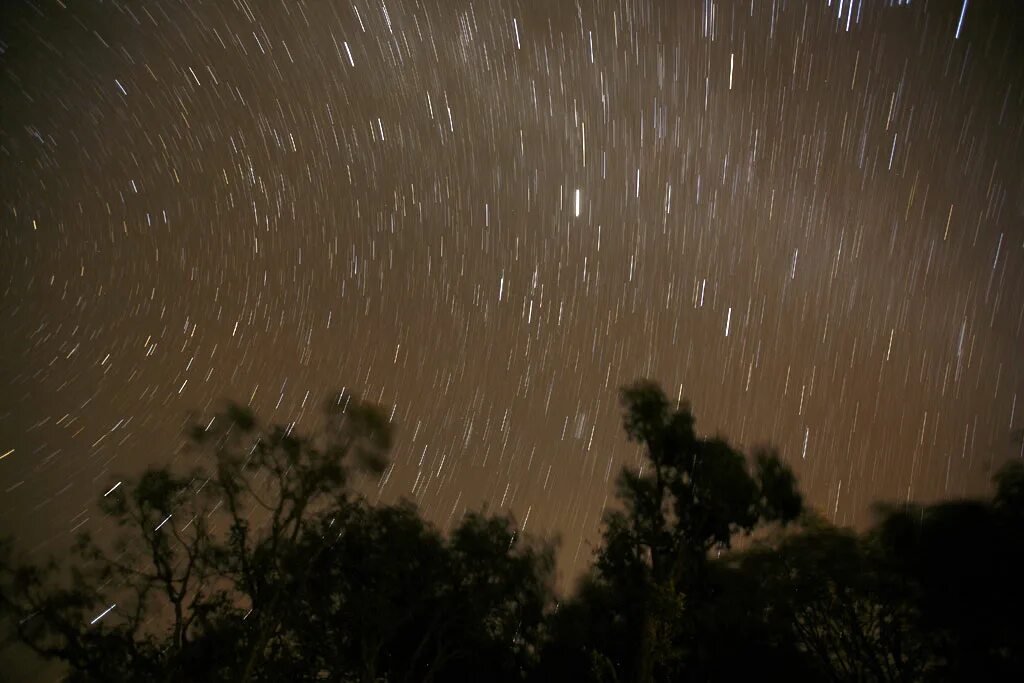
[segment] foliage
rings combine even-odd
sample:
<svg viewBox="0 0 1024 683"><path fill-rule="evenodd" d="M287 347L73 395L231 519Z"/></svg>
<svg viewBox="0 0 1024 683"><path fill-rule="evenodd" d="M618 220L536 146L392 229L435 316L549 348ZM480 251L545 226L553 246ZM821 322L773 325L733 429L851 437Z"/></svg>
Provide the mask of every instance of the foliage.
<svg viewBox="0 0 1024 683"><path fill-rule="evenodd" d="M593 565L570 597L555 602L553 546L521 537L510 517L468 513L445 535L426 522L412 504L372 505L352 491L354 473L384 473L393 434L384 412L343 393L326 402L322 428L309 438L289 426L263 425L245 408L234 404L189 431L196 468L183 472L159 467L111 489L98 503L117 537L103 541L80 537L71 564L16 565L10 542L0 542L0 616L17 640L44 657L64 662L73 681L593 681L608 682L772 680L879 681L1024 680L1024 583L1024 462L1011 462L996 473L993 498L878 507L877 523L865 533L837 528L805 510L795 477L775 451L760 448L747 457L721 438L698 436L689 406L671 402L653 382L639 382L622 389L625 435L642 449L641 466L624 468L617 482L618 505L607 513Z"/></svg>
<svg viewBox="0 0 1024 683"><path fill-rule="evenodd" d="M517 539L510 518L467 515L446 540L408 505L372 507L349 490L354 471L382 473L392 439L385 413L349 395L337 395L326 403L322 429L312 439L279 424L264 428L246 408L232 403L210 421L190 427L189 439L201 466L182 476L166 468L147 470L137 481L120 484L100 500L100 508L120 534L108 545L83 535L75 546L76 561L65 578L54 562L41 566L14 566L9 545L3 547L0 606L13 626L15 637L40 655L67 663L72 681L134 681L424 680L481 674L497 663L509 672L524 671L534 653L541 618L550 595L552 550Z"/></svg>
<svg viewBox="0 0 1024 683"><path fill-rule="evenodd" d="M610 511L605 517L604 542L597 555L594 571L578 600L601 599L616 628L606 635L610 640L577 648L577 655L563 649L556 654L562 660L551 664L563 674L591 672L590 652L615 652L609 662L616 680L679 679L701 649L694 635L699 629L691 619L714 594L709 574L709 552L729 548L734 537L768 521L790 522L802 511L802 500L792 473L773 451L759 451L751 462L722 439L697 437L693 414L686 403L672 404L657 384L642 380L621 390L626 437L642 446L645 458L642 468L624 468L618 480L618 496L623 509ZM559 636L579 629L563 615L553 625ZM589 610L577 604L567 609L567 614L586 614Z"/></svg>
<svg viewBox="0 0 1024 683"><path fill-rule="evenodd" d="M550 618L539 680L624 681L730 681L750 678L837 681L1024 680L1024 628L1019 617L1024 611L1024 545L1024 463L1012 462L995 474L996 493L991 501L951 501L928 506L881 506L877 524L864 535L837 528L803 509L793 472L770 450L756 451L748 461L721 439L697 437L692 414L686 404L672 405L657 386L643 381L623 390L625 433L645 449L642 467L624 470L618 483L622 508L608 513L595 564L570 600L564 601ZM745 532L770 521L783 523L766 539L752 544ZM738 535L749 540L743 550L729 551Z"/></svg>

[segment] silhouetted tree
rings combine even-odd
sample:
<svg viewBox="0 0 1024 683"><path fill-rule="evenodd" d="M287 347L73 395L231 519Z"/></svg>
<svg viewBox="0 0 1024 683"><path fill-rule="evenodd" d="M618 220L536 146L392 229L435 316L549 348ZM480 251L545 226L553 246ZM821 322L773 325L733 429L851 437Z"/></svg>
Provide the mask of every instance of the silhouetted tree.
<svg viewBox="0 0 1024 683"><path fill-rule="evenodd" d="M1024 611L1024 555L1020 541L1024 532L1024 464L1013 461L995 475L996 492L993 500L958 500L929 505L878 506L879 522L862 536L818 520L809 518L798 532L779 541L737 553L720 561L757 587L748 599L766 629L792 641L817 680L848 681L951 681L1024 679L1024 630L1019 619Z"/></svg>
<svg viewBox="0 0 1024 683"><path fill-rule="evenodd" d="M296 601L292 631L302 642L306 660L296 663L305 668L302 678L369 681L518 680L529 668L544 611L550 599L552 550L521 542L508 519L469 513L445 540L408 505L377 507L360 504L347 507L338 517L325 522L323 534L330 542L318 550L310 569L311 585Z"/></svg>
<svg viewBox="0 0 1024 683"><path fill-rule="evenodd" d="M802 501L792 473L772 451L758 451L752 463L720 438L699 438L694 431L694 418L687 404L672 404L657 384L642 381L623 388L624 426L628 438L644 447L645 461L640 468L624 468L618 480L618 498L624 508L606 514L603 543L597 554L594 574L583 587L579 602L566 606L553 621L554 640L572 633L579 638L579 626L571 622L596 608L586 600L604 603L611 623L599 634L601 640L577 644L577 656L555 645L549 649L549 665L593 676L597 680L632 680L640 682L681 677L688 665L696 677L694 664L703 651L699 644L700 626L688 618L713 596L708 574L709 552L727 548L736 534L752 530L760 521L792 521L802 512Z"/></svg>
<svg viewBox="0 0 1024 683"><path fill-rule="evenodd" d="M67 662L71 681L144 681L417 680L475 678L500 670L510 681L523 676L534 654L535 642L551 590L552 550L519 540L510 519L467 514L447 539L423 521L410 505L372 507L350 490L352 471L382 472L391 441L389 421L381 411L347 394L327 401L323 429L310 439L285 426L261 427L249 410L237 405L190 429L190 442L201 465L184 476L165 468L147 470L138 480L113 487L100 501L101 510L120 532L111 545L80 537L66 582L54 561L42 567L12 565L9 546L2 546L0 605L19 639L41 656Z"/></svg>
<svg viewBox="0 0 1024 683"><path fill-rule="evenodd" d="M1024 680L1024 583L1020 580L1024 573L1024 462L1012 461L994 475L996 490L993 500L957 500L927 506L907 505L879 508L883 516L870 537L880 553L885 570L900 578L906 586L900 597L911 601L919 617L914 627L928 647L924 675L930 680L978 680L979 675L991 680Z"/></svg>
<svg viewBox="0 0 1024 683"><path fill-rule="evenodd" d="M870 543L848 530L836 528L817 518L807 518L798 533L785 536L780 542L755 547L722 559L720 563L747 579L757 589L742 599L753 605L754 619L765 629L793 646L813 679L840 681L919 681L926 661L924 645L913 627L918 617L908 591L912 588L900 577L885 570L884 562Z"/></svg>
<svg viewBox="0 0 1024 683"><path fill-rule="evenodd" d="M744 680L901 681L1024 680L1024 463L1015 460L996 472L993 498L878 507L878 521L866 534L838 528L805 511L794 475L772 450L758 450L748 459L722 439L697 436L689 406L670 402L656 384L641 381L622 390L625 434L644 449L641 467L623 469L617 484L620 507L607 513L595 561L571 597L553 606L553 548L521 538L511 517L465 514L446 535L424 521L412 504L372 505L352 490L354 472L383 473L391 440L390 422L380 410L344 393L326 402L322 428L309 438L288 426L262 426L248 410L236 404L191 428L189 442L197 466L186 473L160 467L109 489L99 506L118 534L102 543L83 535L70 565L15 565L10 543L0 542L0 621L38 655L67 663L70 681L486 681L555 680L619 682Z"/></svg>

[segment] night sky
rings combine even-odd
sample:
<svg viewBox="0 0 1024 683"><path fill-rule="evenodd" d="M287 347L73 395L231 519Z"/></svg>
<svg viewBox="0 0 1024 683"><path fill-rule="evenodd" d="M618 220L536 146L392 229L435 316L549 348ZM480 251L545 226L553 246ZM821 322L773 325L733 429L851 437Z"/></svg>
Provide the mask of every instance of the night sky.
<svg viewBox="0 0 1024 683"><path fill-rule="evenodd" d="M1024 16L1018 2L520 1L60 2L3 2L0 26L0 529L36 552L60 549L78 531L109 532L91 504L112 483L149 465L184 461L181 433L190 411L212 412L227 397L250 403L265 420L311 426L326 393L345 387L385 406L398 430L391 469L361 486L374 499L412 498L443 528L466 509L511 510L528 532L561 534L560 572L570 576L586 566L617 470L640 457L621 432L617 387L643 375L692 402L701 433L720 432L742 448L773 442L794 467L813 506L838 524L866 524L872 502L983 493L993 469L1022 450L1011 436L1024 422Z"/></svg>

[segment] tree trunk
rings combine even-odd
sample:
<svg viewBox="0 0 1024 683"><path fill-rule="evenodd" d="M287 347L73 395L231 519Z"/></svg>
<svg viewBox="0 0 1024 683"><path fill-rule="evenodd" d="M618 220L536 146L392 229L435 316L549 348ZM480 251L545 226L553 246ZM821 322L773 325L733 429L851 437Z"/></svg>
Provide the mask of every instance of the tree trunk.
<svg viewBox="0 0 1024 683"><path fill-rule="evenodd" d="M657 638L657 621L653 613L652 604L646 604L644 611L640 635L640 641L635 664L635 674L634 679L635 683L652 683L653 679L655 652L655 646ZM650 603L650 597L647 602Z"/></svg>

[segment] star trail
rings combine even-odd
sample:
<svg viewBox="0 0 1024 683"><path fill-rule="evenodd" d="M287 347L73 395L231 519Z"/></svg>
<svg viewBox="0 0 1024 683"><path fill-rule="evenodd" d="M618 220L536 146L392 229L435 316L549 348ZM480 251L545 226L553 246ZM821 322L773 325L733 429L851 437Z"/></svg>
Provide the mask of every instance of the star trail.
<svg viewBox="0 0 1024 683"><path fill-rule="evenodd" d="M443 529L467 509L511 510L529 532L561 536L560 573L569 577L586 566L618 469L639 457L622 434L616 388L640 376L660 381L670 395L691 400L702 433L720 432L741 447L775 443L794 468L813 506L838 524L864 524L875 500L926 500L985 491L993 468L1022 452L1012 436L1024 419L1024 19L1013 2L718 1L510 2L416 1L5 2L0 29L0 529L34 550L61 548L77 531L105 532L92 506L111 486L148 465L183 461L182 429L191 412L210 413L226 397L249 403L264 420L309 426L327 392L344 387L384 406L397 428L391 467L362 486L373 499L411 498Z"/></svg>

